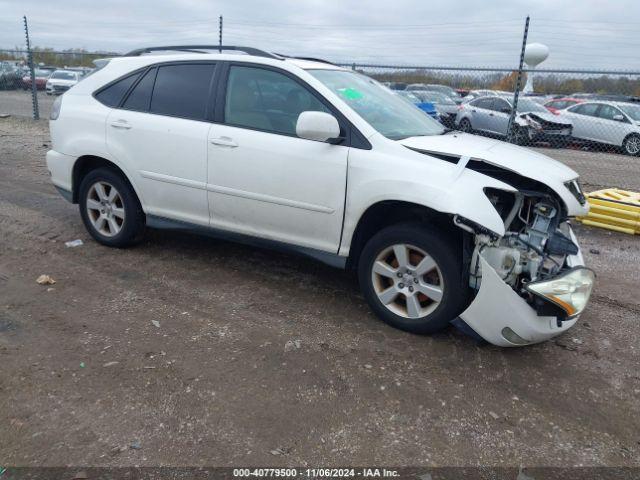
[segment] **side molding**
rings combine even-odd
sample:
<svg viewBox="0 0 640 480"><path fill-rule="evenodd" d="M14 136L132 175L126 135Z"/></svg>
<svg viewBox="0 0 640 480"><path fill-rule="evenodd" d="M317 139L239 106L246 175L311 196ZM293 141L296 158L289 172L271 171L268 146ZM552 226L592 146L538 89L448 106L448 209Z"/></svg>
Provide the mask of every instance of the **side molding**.
<svg viewBox="0 0 640 480"><path fill-rule="evenodd" d="M347 257L332 253L277 241L251 236L230 231L213 228L170 219L154 215L146 214L146 225L151 228L187 231L219 239L278 251L286 253L292 253L310 257L335 268L346 269Z"/></svg>

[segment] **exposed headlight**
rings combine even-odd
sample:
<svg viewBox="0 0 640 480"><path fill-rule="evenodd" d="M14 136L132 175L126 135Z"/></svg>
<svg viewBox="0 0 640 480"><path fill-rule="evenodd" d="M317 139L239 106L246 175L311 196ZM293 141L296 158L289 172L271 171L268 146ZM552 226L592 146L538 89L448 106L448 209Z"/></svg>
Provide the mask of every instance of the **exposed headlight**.
<svg viewBox="0 0 640 480"><path fill-rule="evenodd" d="M57 97L52 105L50 113L50 120L55 120L59 117L61 108L61 106L63 95L61 95Z"/></svg>
<svg viewBox="0 0 640 480"><path fill-rule="evenodd" d="M577 267L566 272L550 280L529 283L526 287L528 291L545 299L553 303L565 311L569 318L579 315L585 308L588 302L593 287L595 276L594 272L587 268L581 267Z"/></svg>
<svg viewBox="0 0 640 480"><path fill-rule="evenodd" d="M537 130L541 130L542 129L542 125L538 122L529 117L526 118L526 123L531 127Z"/></svg>

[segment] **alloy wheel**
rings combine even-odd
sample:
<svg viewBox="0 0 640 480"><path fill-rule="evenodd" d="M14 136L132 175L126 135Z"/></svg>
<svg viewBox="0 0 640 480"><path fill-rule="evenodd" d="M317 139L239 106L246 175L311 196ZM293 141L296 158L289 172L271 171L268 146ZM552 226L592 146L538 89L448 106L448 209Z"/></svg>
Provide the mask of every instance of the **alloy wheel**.
<svg viewBox="0 0 640 480"><path fill-rule="evenodd" d="M405 318L414 319L422 318L431 313L437 308L443 298L444 286L442 273L434 259L422 249L408 244L397 244L384 249L380 252L373 263L371 274L371 278L375 294L383 305L395 314Z"/></svg>
<svg viewBox="0 0 640 480"><path fill-rule="evenodd" d="M122 230L125 220L125 210L123 200L121 195L114 186L107 182L99 181L92 185L88 191L86 205L88 217L95 230L104 236L109 237L116 236Z"/></svg>
<svg viewBox="0 0 640 480"><path fill-rule="evenodd" d="M627 139L625 143L625 149L628 154L633 155L638 155L639 152L640 154L640 136L636 136L634 135Z"/></svg>

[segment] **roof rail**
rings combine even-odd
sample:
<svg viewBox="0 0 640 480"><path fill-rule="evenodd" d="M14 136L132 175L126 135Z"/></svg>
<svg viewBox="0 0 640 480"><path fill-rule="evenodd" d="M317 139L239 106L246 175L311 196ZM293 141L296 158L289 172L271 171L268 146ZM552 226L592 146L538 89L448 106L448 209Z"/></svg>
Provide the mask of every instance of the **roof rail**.
<svg viewBox="0 0 640 480"><path fill-rule="evenodd" d="M122 56L126 57L139 56L145 53L150 53L158 51L174 51L196 53L209 53L202 50L216 50L220 51L227 50L244 52L246 54L255 56L276 59L281 59L284 57L251 47L216 45L181 45L177 46L163 46L147 47L133 50Z"/></svg>
<svg viewBox="0 0 640 480"><path fill-rule="evenodd" d="M293 59L310 61L328 64L332 65L336 65L336 64L327 60L311 57L305 57L293 56L276 53L275 55L280 56L278 57Z"/></svg>

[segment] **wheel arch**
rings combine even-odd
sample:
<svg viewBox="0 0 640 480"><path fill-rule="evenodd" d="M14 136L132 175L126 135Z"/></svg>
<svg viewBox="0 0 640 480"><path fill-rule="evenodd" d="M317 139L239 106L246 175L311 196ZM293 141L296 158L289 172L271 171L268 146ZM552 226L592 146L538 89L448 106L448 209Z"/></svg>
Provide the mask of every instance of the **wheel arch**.
<svg viewBox="0 0 640 480"><path fill-rule="evenodd" d="M441 212L421 204L399 200L382 200L369 206L360 217L351 238L347 263L347 269L356 269L362 251L368 240L380 230L393 225L412 222L419 223L436 228L454 242L459 242L462 254L466 236L470 236L467 232L455 226L452 220L453 215Z"/></svg>
<svg viewBox="0 0 640 480"><path fill-rule="evenodd" d="M113 161L97 155L84 155L77 158L72 169L72 199L73 203L78 203L79 199L79 191L82 180L88 173L98 168L107 168L112 170L121 175L134 191L144 210L144 204L139 190L124 170Z"/></svg>

